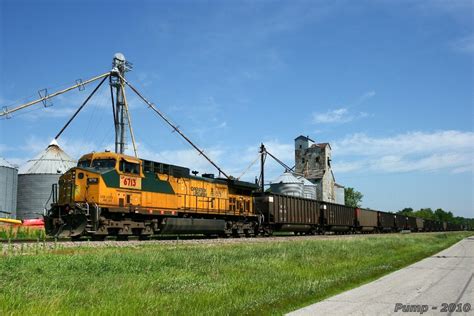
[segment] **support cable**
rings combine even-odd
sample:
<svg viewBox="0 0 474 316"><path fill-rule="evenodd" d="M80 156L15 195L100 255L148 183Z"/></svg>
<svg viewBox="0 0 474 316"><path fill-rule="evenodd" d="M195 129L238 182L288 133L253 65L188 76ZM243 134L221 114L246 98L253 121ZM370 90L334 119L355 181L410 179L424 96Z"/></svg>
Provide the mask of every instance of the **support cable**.
<svg viewBox="0 0 474 316"><path fill-rule="evenodd" d="M228 179L231 180L233 179L230 177L216 164L204 153L204 151L197 147L179 128L169 121L165 115L161 111L157 109L155 105L147 100L139 91L124 78L119 74L117 74L137 95L139 97L157 114L170 126L179 134L195 149L222 174Z"/></svg>
<svg viewBox="0 0 474 316"><path fill-rule="evenodd" d="M100 87L104 82L107 78L107 76L102 79L102 80L96 87L92 92L85 100L82 104L76 111L73 115L63 127L60 131L55 137L54 139L58 139L64 131L74 119L77 115L84 107L87 103Z"/></svg>
<svg viewBox="0 0 474 316"><path fill-rule="evenodd" d="M260 153L255 159L255 160L251 162L249 166L242 172L240 176L236 178L236 180L240 180L240 178L246 174L250 169L258 160L260 157Z"/></svg>
<svg viewBox="0 0 474 316"><path fill-rule="evenodd" d="M109 76L109 81L111 97L112 107L113 116L114 122L114 127L117 123L117 120L115 110L115 104L113 91L112 82L112 76Z"/></svg>
<svg viewBox="0 0 474 316"><path fill-rule="evenodd" d="M284 163L269 152L266 150L265 152L272 157L272 158L286 169L285 171L289 171L292 169Z"/></svg>
<svg viewBox="0 0 474 316"><path fill-rule="evenodd" d="M1 112L0 113L0 117L5 116L22 109L31 106L40 102L44 102L49 99L79 87L83 86L92 82L108 76L110 75L110 72L108 72L90 79L67 88L44 96L39 99L29 102L9 110L6 109Z"/></svg>

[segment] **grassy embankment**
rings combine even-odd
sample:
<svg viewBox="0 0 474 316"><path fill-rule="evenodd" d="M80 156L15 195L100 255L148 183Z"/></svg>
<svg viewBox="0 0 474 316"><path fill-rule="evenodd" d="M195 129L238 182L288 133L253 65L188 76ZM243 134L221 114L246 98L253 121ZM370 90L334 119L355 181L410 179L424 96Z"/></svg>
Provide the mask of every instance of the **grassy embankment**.
<svg viewBox="0 0 474 316"><path fill-rule="evenodd" d="M0 314L28 315L33 314L132 315L153 314L205 314L209 315L232 314L278 314L292 310L369 281L440 251L472 233L438 233L434 234L413 234L333 240L314 240L283 242L223 244L195 244L157 245L150 244L120 248L70 248L54 250L33 255L12 255L0 256Z"/></svg>
<svg viewBox="0 0 474 316"><path fill-rule="evenodd" d="M42 240L46 239L45 231L43 228L31 227L26 227L11 225L4 225L0 224L0 241L19 240L38 240L36 239Z"/></svg>

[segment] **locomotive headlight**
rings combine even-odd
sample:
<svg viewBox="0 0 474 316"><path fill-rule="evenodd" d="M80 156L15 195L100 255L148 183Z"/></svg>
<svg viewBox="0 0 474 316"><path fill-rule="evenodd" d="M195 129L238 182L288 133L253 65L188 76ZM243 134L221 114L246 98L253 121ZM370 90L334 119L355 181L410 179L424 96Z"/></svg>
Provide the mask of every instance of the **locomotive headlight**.
<svg viewBox="0 0 474 316"><path fill-rule="evenodd" d="M87 184L98 184L99 180L98 178L88 178L87 180Z"/></svg>

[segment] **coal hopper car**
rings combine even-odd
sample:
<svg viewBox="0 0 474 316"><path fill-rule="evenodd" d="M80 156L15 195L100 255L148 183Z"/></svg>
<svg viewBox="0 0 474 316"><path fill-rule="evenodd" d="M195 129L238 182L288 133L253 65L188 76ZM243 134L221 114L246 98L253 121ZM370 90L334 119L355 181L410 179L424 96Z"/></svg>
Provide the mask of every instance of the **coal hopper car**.
<svg viewBox="0 0 474 316"><path fill-rule="evenodd" d="M320 202L310 199L299 197L266 192L260 193L254 195L255 210L257 214L260 214L260 219L265 233L270 234L274 231L283 231L299 233L309 233L313 234L318 232L320 223Z"/></svg>
<svg viewBox="0 0 474 316"><path fill-rule="evenodd" d="M321 206L320 208L322 213L321 220L321 228L323 231L346 232L352 231L355 224L356 217L355 216L355 208L346 206L333 203L321 202Z"/></svg>
<svg viewBox="0 0 474 316"><path fill-rule="evenodd" d="M376 232L378 229L378 212L373 210L364 209L358 208L355 209L356 219L356 223L355 228L357 231L364 232Z"/></svg>
<svg viewBox="0 0 474 316"><path fill-rule="evenodd" d="M386 212L378 211L378 227L380 232L392 232L396 230L396 226L395 221L396 216L394 214Z"/></svg>

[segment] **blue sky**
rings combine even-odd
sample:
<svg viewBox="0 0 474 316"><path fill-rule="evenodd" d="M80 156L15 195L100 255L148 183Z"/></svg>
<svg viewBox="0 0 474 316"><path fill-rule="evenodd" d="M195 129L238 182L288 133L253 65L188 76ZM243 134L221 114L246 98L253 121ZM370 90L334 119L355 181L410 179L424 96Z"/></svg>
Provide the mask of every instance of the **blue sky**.
<svg viewBox="0 0 474 316"><path fill-rule="evenodd" d="M473 5L470 1L22 1L0 0L0 106L12 107L34 98L40 89L47 88L50 92L109 70L113 53L122 52L134 65L133 71L127 74L129 80L162 110L226 170L236 177L256 158L259 142L264 142L271 151L289 164L294 164L293 139L301 134L332 144L334 170L337 182L355 188L364 194L363 204L368 207L386 210L397 210L406 207L441 207L458 215L474 217L474 195L473 66L474 46ZM45 109L38 105L0 121L0 156L20 165L46 147L68 118L92 89L93 85L82 91L75 91L52 100L53 106ZM186 165L202 172L215 170L129 92L129 98L140 157ZM58 141L75 158L88 151L114 148L111 106L105 86ZM282 170L277 165L269 165L267 179L275 178ZM243 177L251 181L258 171L256 166Z"/></svg>

